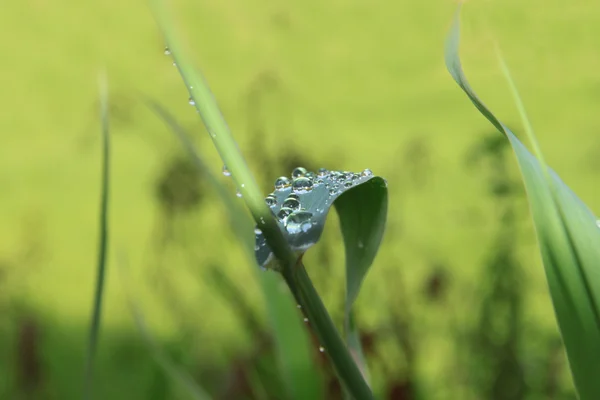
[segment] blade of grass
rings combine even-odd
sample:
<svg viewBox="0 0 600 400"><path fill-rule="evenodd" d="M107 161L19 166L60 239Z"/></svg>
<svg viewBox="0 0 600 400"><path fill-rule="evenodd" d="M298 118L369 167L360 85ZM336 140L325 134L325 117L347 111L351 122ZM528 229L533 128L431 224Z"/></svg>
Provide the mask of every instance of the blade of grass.
<svg viewBox="0 0 600 400"><path fill-rule="evenodd" d="M104 75L99 79L100 101L100 111L102 130L102 169L100 203L99 224L99 238L97 262L97 270L96 283L91 321L90 326L88 346L85 371L85 385L83 398L90 399L93 397L93 384L95 356L96 356L101 319L102 305L107 260L108 244L108 213L109 191L110 155L110 145L108 101L108 84Z"/></svg>
<svg viewBox="0 0 600 400"><path fill-rule="evenodd" d="M322 394L322 382L313 364L308 337L298 316L297 310L288 293L281 290L281 282L273 271L262 273L257 268L253 268L262 290L270 323L275 333L275 340L278 358L281 367L281 371L292 399L319 399ZM202 160L185 131L166 110L155 102L151 102L150 105L174 132L195 162L196 166L202 174L208 177L208 181L213 185L227 208L231 228L241 242L246 243L251 231L249 224L242 224L236 223L245 217L245 213L225 187L212 173ZM254 249L244 245L250 265L254 264Z"/></svg>
<svg viewBox="0 0 600 400"><path fill-rule="evenodd" d="M301 295L298 291L294 269L297 260L278 225L266 204L256 182L234 140L210 90L203 77L192 65L175 36L168 9L162 0L152 0L153 12L179 71L198 112L199 112L213 142L236 184L256 222L262 231L271 249L283 267L282 274L292 293L305 312L309 311L306 302L307 296L317 296L318 299L311 299L311 307L315 307L313 314L328 314L315 290ZM327 337L328 341L337 344L328 354L344 384L357 399L372 399L371 391L355 363L352 360L337 331L333 325L321 325L314 323L314 327L321 337ZM310 280L306 274L305 279Z"/></svg>
<svg viewBox="0 0 600 400"><path fill-rule="evenodd" d="M528 196L553 304L576 387L581 399L600 399L600 382L597 378L597 372L600 368L600 320L599 316L600 278L600 231L596 225L596 217L589 209L554 172L546 165L520 98L505 63L501 60L501 66L509 83L528 136L538 157L533 156L512 132L494 116L475 94L464 76L458 54L459 36L459 7L446 49L446 62L451 75L478 109L510 142L518 161Z"/></svg>
<svg viewBox="0 0 600 400"><path fill-rule="evenodd" d="M211 396L185 371L177 366L171 359L167 353L163 350L152 336L141 311L139 306L137 305L131 292L132 287L126 271L127 269L127 264L124 257L119 257L118 268L124 288L125 296L136 326L142 337L148 349L157 363L171 379L177 383L185 393L189 394L190 398L197 400L210 400Z"/></svg>

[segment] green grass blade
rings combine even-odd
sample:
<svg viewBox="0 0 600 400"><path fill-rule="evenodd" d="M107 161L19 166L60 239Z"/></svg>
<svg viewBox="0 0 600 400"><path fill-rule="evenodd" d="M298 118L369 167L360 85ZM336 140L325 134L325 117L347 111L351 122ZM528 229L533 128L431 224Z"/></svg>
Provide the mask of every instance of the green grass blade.
<svg viewBox="0 0 600 400"><path fill-rule="evenodd" d="M341 229L344 238L346 259L346 296L345 307L346 318L348 322L352 305L356 299L363 281L377 254L384 232L387 215L388 194L386 181L377 177L353 189L343 195L334 203L339 216Z"/></svg>
<svg viewBox="0 0 600 400"><path fill-rule="evenodd" d="M580 399L600 399L600 380L596 377L600 367L600 320L599 316L600 302L600 233L593 213L558 176L555 172L545 165L534 134L507 68L503 67L516 98L519 111L524 119L526 130L538 156L534 157L510 130L496 118L478 98L468 83L462 69L458 53L459 41L459 13L457 13L454 26L450 34L446 49L446 62L451 75L479 110L510 142L518 162L528 196L552 300L574 380Z"/></svg>
<svg viewBox="0 0 600 400"><path fill-rule="evenodd" d="M298 285L298 291L304 313L308 318L312 326L321 328L315 329L317 337L327 353L334 362L335 370L342 379L344 389L350 393L353 398L357 400L370 399L374 398L372 393L364 377L338 333L334 324L326 310L304 267L301 263L295 268L295 279Z"/></svg>
<svg viewBox="0 0 600 400"><path fill-rule="evenodd" d="M305 312L309 311L315 314L328 314L319 298L312 300L310 304L319 309L308 310L309 306L305 302L307 297L299 292L294 269L298 259L290 247L261 194L254 178L248 168L207 84L202 76L192 65L175 35L168 9L162 0L153 0L153 11L171 53L188 91L222 159L227 166L254 219L261 230L276 258L282 267L282 274L292 293ZM343 365L349 357L344 354L328 353L338 372L353 370L357 374L346 375L340 374L342 381L350 388L357 388L358 392L370 394L370 390L355 364ZM319 326L317 322L313 326L320 335L341 342L338 332L332 325ZM319 296L314 291L309 294ZM356 398L372 398L370 396Z"/></svg>
<svg viewBox="0 0 600 400"><path fill-rule="evenodd" d="M276 347L282 375L287 385L289 394L292 399L317 399L322 398L323 391L321 378L315 368L309 337L302 323L297 309L279 276L272 272L262 272L255 268L253 270L260 284L264 297L270 324L274 332ZM239 199L235 198L215 176L202 160L185 131L166 110L155 102L150 102L151 107L165 122L180 140L185 148L193 159L197 168L205 176L217 192L228 210L231 228L240 241L244 243L250 264L254 264L253 246L249 241L252 232L251 225L247 223L238 223L246 218L244 211L238 204Z"/></svg>
<svg viewBox="0 0 600 400"><path fill-rule="evenodd" d="M167 353L163 350L152 336L146 324L142 313L135 301L131 291L132 287L126 271L127 266L123 257L119 262L118 267L123 284L127 302L133 316L135 324L152 356L156 362L171 379L179 385L182 390L195 400L210 400L211 396L185 371L177 366L171 359Z"/></svg>
<svg viewBox="0 0 600 400"><path fill-rule="evenodd" d="M84 398L89 399L93 398L93 383L95 358L97 350L101 319L103 294L107 260L108 246L108 213L109 191L110 155L109 113L108 110L108 86L104 75L99 82L100 96L100 110L102 130L102 167L100 208L99 219L99 236L96 283L90 328L85 373L85 379Z"/></svg>
<svg viewBox="0 0 600 400"><path fill-rule="evenodd" d="M244 249L248 254L252 254L254 250L250 235L247 233L252 231L252 225L246 215L240 204L239 200L231 195L229 190L221 183L204 162L195 149L193 144L189 136L185 130L165 108L158 103L152 100L146 100L147 104L176 136L200 173L207 178L211 186L216 190L224 205L229 212L227 213L232 230L243 244Z"/></svg>

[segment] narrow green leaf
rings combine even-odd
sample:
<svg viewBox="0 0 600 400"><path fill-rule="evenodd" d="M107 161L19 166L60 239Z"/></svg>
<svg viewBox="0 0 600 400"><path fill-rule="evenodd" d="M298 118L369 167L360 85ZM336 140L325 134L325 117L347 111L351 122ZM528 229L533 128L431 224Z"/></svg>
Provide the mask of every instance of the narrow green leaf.
<svg viewBox="0 0 600 400"><path fill-rule="evenodd" d="M384 232L387 215L387 208L388 198L386 181L381 178L375 178L345 193L334 203L340 219L340 223L345 245L346 263L346 313L348 314L357 297L362 283L377 254Z"/></svg>
<svg viewBox="0 0 600 400"><path fill-rule="evenodd" d="M156 362L171 379L179 385L181 389L193 399L198 400L210 400L211 396L184 370L176 365L165 351L160 346L152 336L146 324L140 308L135 301L132 291L132 286L128 274L128 267L124 257L121 257L118 263L121 279L123 284L127 302L133 316L135 324L143 339L148 349Z"/></svg>
<svg viewBox="0 0 600 400"><path fill-rule="evenodd" d="M177 67L190 95L190 99L200 115L219 154L230 172L239 191L281 267L281 273L291 292L306 313L328 316L314 323L314 328L321 337L326 337L339 350L329 354L343 382L353 393L359 399L372 397L369 387L353 362L347 364L347 360L351 360L333 324L325 323L330 319L316 291L300 292L312 286L308 275L302 276L303 282L297 283L298 277L294 268L300 259L295 255L262 196L254 178L247 165L232 135L202 74L194 68L175 35L168 9L162 0L153 0L153 11ZM310 300L310 307L306 302ZM323 322L322 327L318 322Z"/></svg>
<svg viewBox="0 0 600 400"><path fill-rule="evenodd" d="M292 173L291 179L283 175L275 180L274 191L265 198L286 240L294 251L301 254L318 242L324 229L327 216L331 207L335 205L340 217L346 246L347 258L352 264L348 279L350 304L356 297L362 280L376 253L382 236L387 207L387 194L386 183L382 178L374 176L368 169L359 174L346 171L330 171L323 169L316 173L308 171L299 166ZM273 254L261 230L256 231L256 258L259 265L266 268L273 259ZM277 265L271 268L280 269Z"/></svg>
<svg viewBox="0 0 600 400"><path fill-rule="evenodd" d="M292 399L317 399L322 398L323 391L321 378L315 368L309 339L306 330L303 326L297 309L283 281L275 273L267 271L262 273L257 269L253 268L262 290L267 308L270 323L273 328L278 357L281 367L281 371ZM151 107L165 122L180 140L185 148L193 159L198 169L208 180L218 193L228 211L231 228L241 242L251 245L248 239L252 237L249 223L238 223L246 218L244 210L236 203L236 199L214 175L198 154L185 131L165 109L155 102L150 102ZM254 264L252 251L247 244L245 248L251 264Z"/></svg>
<svg viewBox="0 0 600 400"><path fill-rule="evenodd" d="M346 251L346 279L345 328L350 349L365 374L366 367L358 339L350 340L350 336L357 336L359 332L351 331L355 327L350 325L351 308L358 295L361 285L376 255L383 235L387 214L387 185L384 179L374 176L368 169L359 174L346 171L329 171L321 168L317 173L308 171L304 168L299 167L292 171L291 178L283 176L276 179L274 191L265 198L293 250L301 254L317 243L324 229L327 216L331 207L335 206L338 213ZM260 229L256 235L256 258L259 265L266 267L273 259L273 255Z"/></svg>
<svg viewBox="0 0 600 400"><path fill-rule="evenodd" d="M251 255L253 248L251 238L248 234L252 226L250 221L237 198L233 197L228 189L221 183L204 162L195 149L193 144L185 130L165 108L155 101L149 99L145 100L148 105L175 135L198 169L208 180L210 184L217 192L225 206L231 228L243 245L244 250Z"/></svg>
<svg viewBox="0 0 600 400"><path fill-rule="evenodd" d="M539 157L534 157L510 130L495 117L492 113L479 99L469 85L463 73L458 53L459 43L459 9L446 46L446 64L452 76L478 109L510 142L518 161L529 200L555 313L566 349L571 371L581 399L600 399L600 381L597 377L600 366L600 302L600 232L594 214L556 174L544 164L533 132L524 112L524 108L517 94L517 106L524 119L527 132ZM514 85L508 73L508 79L515 94Z"/></svg>
<svg viewBox="0 0 600 400"><path fill-rule="evenodd" d="M102 168L99 221L99 235L96 282L92 314L91 319L86 365L84 398L89 399L93 398L93 388L94 368L95 358L97 350L99 333L100 329L105 276L107 260L108 246L108 213L110 158L110 144L108 102L108 85L106 81L106 77L102 76L99 81L100 99L100 111L102 130Z"/></svg>

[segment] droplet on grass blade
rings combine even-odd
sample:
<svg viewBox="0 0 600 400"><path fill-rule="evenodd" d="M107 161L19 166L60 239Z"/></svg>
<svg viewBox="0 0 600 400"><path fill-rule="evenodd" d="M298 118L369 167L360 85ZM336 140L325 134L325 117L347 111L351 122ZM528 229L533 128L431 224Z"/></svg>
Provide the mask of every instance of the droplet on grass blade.
<svg viewBox="0 0 600 400"><path fill-rule="evenodd" d="M165 55L171 55L171 52L169 48L167 47L165 47L164 52Z"/></svg>
<svg viewBox="0 0 600 400"><path fill-rule="evenodd" d="M319 241L329 210L339 197L348 191L353 191L368 182L375 192L382 190L383 184L383 179L364 171L356 173L345 171L331 171L322 169L317 174L300 167L291 172L297 177L291 180L283 175L275 181L275 190L265 198L286 238L292 249L299 255ZM262 248L256 252L256 259L259 265L267 266L267 258L274 259L271 251L265 239L260 237ZM359 194L352 202L360 202L363 195ZM352 213L357 214L365 212L358 208ZM276 263L273 268L279 268Z"/></svg>
<svg viewBox="0 0 600 400"><path fill-rule="evenodd" d="M273 207L277 205L277 200L276 196L272 195L268 195L265 199L266 204L270 207Z"/></svg>
<svg viewBox="0 0 600 400"><path fill-rule="evenodd" d="M322 178L328 175L329 173L329 171L325 168L320 168L318 171L317 176Z"/></svg>
<svg viewBox="0 0 600 400"><path fill-rule="evenodd" d="M306 233L312 226L311 218L313 215L312 213L304 211L296 211L288 216L285 225L286 231L290 234L296 234L302 232Z"/></svg>
<svg viewBox="0 0 600 400"><path fill-rule="evenodd" d="M286 177L282 176L282 177L277 178L274 185L276 190L282 190L288 186L290 185L290 180Z"/></svg>
<svg viewBox="0 0 600 400"><path fill-rule="evenodd" d="M300 209L300 203L298 199L292 197L288 197L288 198L284 200L282 207L287 207L293 209L291 210L296 210Z"/></svg>
<svg viewBox="0 0 600 400"><path fill-rule="evenodd" d="M193 98L191 96L188 100L188 103L191 105L195 105L195 102Z"/></svg>
<svg viewBox="0 0 600 400"><path fill-rule="evenodd" d="M287 207L282 207L278 213L277 215L279 219L283 220L284 219L288 217L293 211L291 208Z"/></svg>
<svg viewBox="0 0 600 400"><path fill-rule="evenodd" d="M308 192L313 189L313 181L308 178L302 177L301 177L294 179L294 180L292 184L292 189L294 193L299 194Z"/></svg>
<svg viewBox="0 0 600 400"><path fill-rule="evenodd" d="M223 175L228 177L231 176L231 172L226 168L228 167L224 165L222 169L222 171Z"/></svg>
<svg viewBox="0 0 600 400"><path fill-rule="evenodd" d="M305 176L307 174L307 170L305 168L301 167L298 167L294 169L292 173L292 178L297 178Z"/></svg>

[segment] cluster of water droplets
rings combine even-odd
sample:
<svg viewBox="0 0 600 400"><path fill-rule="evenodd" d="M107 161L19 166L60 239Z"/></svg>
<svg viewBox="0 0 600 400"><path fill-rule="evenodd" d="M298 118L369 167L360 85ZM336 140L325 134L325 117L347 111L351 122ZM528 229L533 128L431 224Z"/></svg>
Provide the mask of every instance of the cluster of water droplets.
<svg viewBox="0 0 600 400"><path fill-rule="evenodd" d="M305 167L298 167L293 170L290 176L281 176L274 181L274 191L265 197L265 202L286 234L289 242L293 249L297 251L304 251L315 243L318 239L322 230L326 213L335 199L344 192L370 179L373 175L370 169L366 169L358 173L346 171L332 171L322 168L315 172L308 171ZM262 233L256 235L256 244L257 260L263 267L266 263L261 262L272 256ZM225 168L223 173L227 175Z"/></svg>

